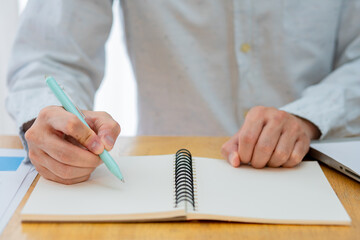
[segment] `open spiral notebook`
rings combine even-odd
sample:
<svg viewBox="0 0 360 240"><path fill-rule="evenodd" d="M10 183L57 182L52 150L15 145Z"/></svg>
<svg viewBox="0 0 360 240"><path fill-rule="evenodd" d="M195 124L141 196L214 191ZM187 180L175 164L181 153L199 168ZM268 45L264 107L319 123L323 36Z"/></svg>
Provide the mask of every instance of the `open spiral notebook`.
<svg viewBox="0 0 360 240"><path fill-rule="evenodd" d="M105 166L98 167L87 182L68 186L49 181L41 178L22 211L21 216L23 221L54 221L58 222L67 221L75 222L82 221L94 221L98 222L109 221L172 221L195 220L211 220L279 224L319 224L346 225L350 224L351 220L332 189L317 162L307 161L294 168L276 168L254 169L248 166L233 168L224 160L196 157L192 157L189 151L183 149L172 155L146 156L114 156L125 177L125 183L121 182L108 172Z"/></svg>

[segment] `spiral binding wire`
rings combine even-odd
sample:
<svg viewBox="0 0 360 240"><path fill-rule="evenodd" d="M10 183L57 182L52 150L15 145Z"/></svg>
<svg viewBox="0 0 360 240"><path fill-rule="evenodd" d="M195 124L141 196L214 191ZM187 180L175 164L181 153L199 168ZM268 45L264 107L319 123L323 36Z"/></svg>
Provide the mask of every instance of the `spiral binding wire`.
<svg viewBox="0 0 360 240"><path fill-rule="evenodd" d="M193 166L192 157L190 152L186 149L181 149L176 152L175 159L175 166L174 170L175 174L174 178L175 190L175 207L177 207L180 202L184 201L192 205L192 206L195 211L195 202L196 204L195 198L194 189Z"/></svg>

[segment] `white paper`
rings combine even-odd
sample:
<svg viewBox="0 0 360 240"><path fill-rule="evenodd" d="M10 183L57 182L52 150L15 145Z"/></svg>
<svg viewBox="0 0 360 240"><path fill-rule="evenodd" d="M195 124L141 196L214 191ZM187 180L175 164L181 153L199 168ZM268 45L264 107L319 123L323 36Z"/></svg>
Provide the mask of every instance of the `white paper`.
<svg viewBox="0 0 360 240"><path fill-rule="evenodd" d="M31 185L38 173L35 169L34 167L31 167L28 173L23 182L20 186L17 192L6 210L0 219L0 234L2 233L15 211Z"/></svg>
<svg viewBox="0 0 360 240"><path fill-rule="evenodd" d="M296 167L292 168L270 168L256 169L249 166L241 166L238 168L233 168L224 160L201 158L194 158L196 169L197 193L198 205L196 211L191 214L191 219L218 219L236 221L271 223L323 224L349 224L351 220L332 189L321 169L319 165L316 161L305 161Z"/></svg>
<svg viewBox="0 0 360 240"><path fill-rule="evenodd" d="M31 183L35 176L32 175L27 178L27 182L25 184L24 180L34 168L30 163L26 163L25 164L23 160L16 171L0 171L0 233L2 232L22 198L31 184ZM24 150L16 149L0 149L0 156L15 157L24 157L25 159L26 153Z"/></svg>
<svg viewBox="0 0 360 240"><path fill-rule="evenodd" d="M322 224L350 224L351 220L324 176L317 162L304 162L296 168L267 168L259 170L246 166L238 168L233 168L224 160L193 157L196 171L196 197L199 201L194 212L188 207L188 218L193 219L206 219L271 223ZM174 186L173 165L174 155L165 155L161 156L150 156L116 157L117 162L124 175L125 185L110 174L104 165L96 169L89 181L69 186L56 183L41 178L29 199L22 212L22 219L26 221L107 221L163 219L185 216L185 212L178 208L174 209Z"/></svg>
<svg viewBox="0 0 360 240"><path fill-rule="evenodd" d="M163 217L165 214L179 210L174 209L173 192L173 156L164 155L162 156L155 156L135 157L127 156L115 158L123 174L125 180L125 184L111 174L104 164L98 167L91 176L88 181L72 185L64 185L47 180L41 177L38 182L36 187L22 211L23 220L25 215L37 215L39 220L44 215L43 219L64 220L76 220L80 219L95 220L99 221L113 219L121 220L123 215L128 220L132 218L140 220L157 215Z"/></svg>

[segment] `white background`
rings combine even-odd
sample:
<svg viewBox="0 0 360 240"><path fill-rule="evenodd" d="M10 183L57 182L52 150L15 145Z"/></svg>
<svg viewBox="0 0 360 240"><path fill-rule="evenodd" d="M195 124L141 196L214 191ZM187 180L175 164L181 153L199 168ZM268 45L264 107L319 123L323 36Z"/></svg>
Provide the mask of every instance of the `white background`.
<svg viewBox="0 0 360 240"><path fill-rule="evenodd" d="M124 43L124 38L119 13L119 5L118 1L114 1L114 21L112 30L106 46L107 55L106 60L106 68L104 80L97 94L95 102L95 110L106 111L112 115L114 119L120 123L122 130L121 135L125 135L130 136L135 135L137 122L136 95L136 86ZM0 0L0 135L17 134L17 130L12 120L8 115L5 109L5 100L7 92L6 85L6 78L7 64L10 54L11 47L19 16L26 5L27 0Z"/></svg>

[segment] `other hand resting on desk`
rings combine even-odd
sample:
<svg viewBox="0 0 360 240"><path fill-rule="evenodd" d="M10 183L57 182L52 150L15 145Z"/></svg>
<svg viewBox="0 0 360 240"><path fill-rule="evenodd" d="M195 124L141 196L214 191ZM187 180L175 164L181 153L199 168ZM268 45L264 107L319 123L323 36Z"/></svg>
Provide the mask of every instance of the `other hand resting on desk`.
<svg viewBox="0 0 360 240"><path fill-rule="evenodd" d="M241 164L250 164L255 168L262 168L266 166L273 167L293 167L300 163L308 151L311 139L317 139L320 135L320 131L315 125L308 121L281 110L269 107L258 106L251 109L247 115L244 123L238 132L228 141L222 147L222 155L229 161L232 166L237 167Z"/></svg>
<svg viewBox="0 0 360 240"><path fill-rule="evenodd" d="M85 119L91 129L87 127L73 114L68 112L61 107L55 106L50 106L41 110L33 125L26 131L25 136L28 144L29 152L29 157L38 172L47 179L64 184L72 184L86 181L97 166L101 164L102 162L98 155L103 152L104 149L111 150L120 132L120 126L110 115L104 112L84 111Z"/></svg>

